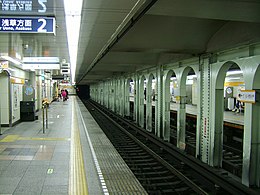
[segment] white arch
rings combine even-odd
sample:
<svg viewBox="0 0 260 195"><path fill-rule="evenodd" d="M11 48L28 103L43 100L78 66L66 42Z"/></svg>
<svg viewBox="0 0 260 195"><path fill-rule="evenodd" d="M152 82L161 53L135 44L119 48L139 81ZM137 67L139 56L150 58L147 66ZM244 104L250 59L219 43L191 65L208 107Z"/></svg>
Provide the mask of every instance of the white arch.
<svg viewBox="0 0 260 195"><path fill-rule="evenodd" d="M144 127L144 104L145 100L144 87L144 83L145 79L146 79L144 75L142 75L139 80L139 110L138 108L139 112L138 110L139 123L138 123L143 129Z"/></svg>
<svg viewBox="0 0 260 195"><path fill-rule="evenodd" d="M152 96L154 95L152 89L152 81L155 77L154 78L154 74L151 73L148 77L148 80L146 86L146 94L147 92L146 97L147 95L146 100L146 130L149 130L147 131L152 132L153 128L152 130L152 116L153 118L152 113Z"/></svg>
<svg viewBox="0 0 260 195"><path fill-rule="evenodd" d="M171 79L172 75L176 75L175 71L171 70L169 70L164 76L164 89L163 96L164 94L163 100L164 98L163 111L163 131L162 136L163 134L163 139L167 141L170 141L171 128L170 127L170 105L171 101L170 84L170 77Z"/></svg>

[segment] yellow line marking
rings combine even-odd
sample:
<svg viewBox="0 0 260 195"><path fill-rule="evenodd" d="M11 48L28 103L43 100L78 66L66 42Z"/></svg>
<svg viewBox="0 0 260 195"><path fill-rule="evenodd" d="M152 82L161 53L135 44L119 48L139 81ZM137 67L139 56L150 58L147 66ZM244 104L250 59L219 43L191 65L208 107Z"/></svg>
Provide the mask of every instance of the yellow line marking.
<svg viewBox="0 0 260 195"><path fill-rule="evenodd" d="M50 138L34 137L21 137L18 135L9 135L4 138L5 139L0 140L0 142L14 142L18 140L32 140L37 141L41 140L46 141L70 141L70 138Z"/></svg>
<svg viewBox="0 0 260 195"><path fill-rule="evenodd" d="M68 141L71 139L69 138L45 138L37 137L39 138L35 137L21 137L17 139L20 140L34 140L39 141L37 140L52 141Z"/></svg>
<svg viewBox="0 0 260 195"><path fill-rule="evenodd" d="M72 105L72 117L71 138L71 144L70 165L70 175L69 190L69 194L72 195L88 195L87 184L85 173L84 160L83 162L82 148L80 140L79 128L77 119L76 115L75 102L75 100Z"/></svg>
<svg viewBox="0 0 260 195"><path fill-rule="evenodd" d="M225 82L224 85L224 86L228 87L226 86L239 86L245 84L244 82Z"/></svg>
<svg viewBox="0 0 260 195"><path fill-rule="evenodd" d="M3 138L0 142L12 142L16 141L19 137L19 135L10 135L6 136L4 139Z"/></svg>

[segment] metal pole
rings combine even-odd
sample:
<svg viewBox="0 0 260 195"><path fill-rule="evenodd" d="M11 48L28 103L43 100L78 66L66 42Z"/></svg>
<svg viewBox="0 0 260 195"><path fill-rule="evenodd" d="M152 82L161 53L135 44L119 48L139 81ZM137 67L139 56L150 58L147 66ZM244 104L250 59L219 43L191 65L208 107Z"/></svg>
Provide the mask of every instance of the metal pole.
<svg viewBox="0 0 260 195"><path fill-rule="evenodd" d="M1 97L0 100L0 137L2 135L1 124Z"/></svg>
<svg viewBox="0 0 260 195"><path fill-rule="evenodd" d="M47 103L45 104L46 110L46 129L48 129L48 107Z"/></svg>
<svg viewBox="0 0 260 195"><path fill-rule="evenodd" d="M0 137L2 135L1 124L1 105L0 107ZM1 104L1 100L0 103ZM0 99L1 99L1 98L0 97Z"/></svg>
<svg viewBox="0 0 260 195"><path fill-rule="evenodd" d="M45 132L45 121L44 108L44 104L42 104L42 110L43 124L43 135Z"/></svg>

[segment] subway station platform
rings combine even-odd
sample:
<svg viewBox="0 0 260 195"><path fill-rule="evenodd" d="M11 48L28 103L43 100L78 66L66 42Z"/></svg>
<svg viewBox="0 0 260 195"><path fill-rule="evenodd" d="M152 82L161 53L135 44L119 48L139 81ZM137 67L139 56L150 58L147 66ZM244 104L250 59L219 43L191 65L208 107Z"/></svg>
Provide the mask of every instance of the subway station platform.
<svg viewBox="0 0 260 195"><path fill-rule="evenodd" d="M71 96L67 102L53 102L48 109L48 127L43 134L43 124L41 111L39 111L39 119L34 121L20 123L12 128L6 129L0 137L0 195L7 194L17 195L24 194L28 195L47 194L45 195L78 194L83 195L88 194L92 195L107 194L147 194L143 188L97 124L78 97Z"/></svg>

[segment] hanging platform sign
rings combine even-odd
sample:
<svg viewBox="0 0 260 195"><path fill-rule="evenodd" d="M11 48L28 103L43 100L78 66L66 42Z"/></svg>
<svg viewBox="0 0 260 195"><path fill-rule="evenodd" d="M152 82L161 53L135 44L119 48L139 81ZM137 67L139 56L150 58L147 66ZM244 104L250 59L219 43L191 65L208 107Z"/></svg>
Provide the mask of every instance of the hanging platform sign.
<svg viewBox="0 0 260 195"><path fill-rule="evenodd" d="M256 91L254 90L241 90L238 95L238 98L237 99L242 102L249 103L255 103L256 101Z"/></svg>
<svg viewBox="0 0 260 195"><path fill-rule="evenodd" d="M4 32L23 33L51 33L55 34L56 21L54 17L0 17L0 32Z"/></svg>
<svg viewBox="0 0 260 195"><path fill-rule="evenodd" d="M0 0L0 11L1 15L26 15L30 14L31 15L41 15L53 13L53 0Z"/></svg>
<svg viewBox="0 0 260 195"><path fill-rule="evenodd" d="M23 69L47 69L51 70L56 69L60 69L60 61L58 57L24 57L23 60Z"/></svg>

